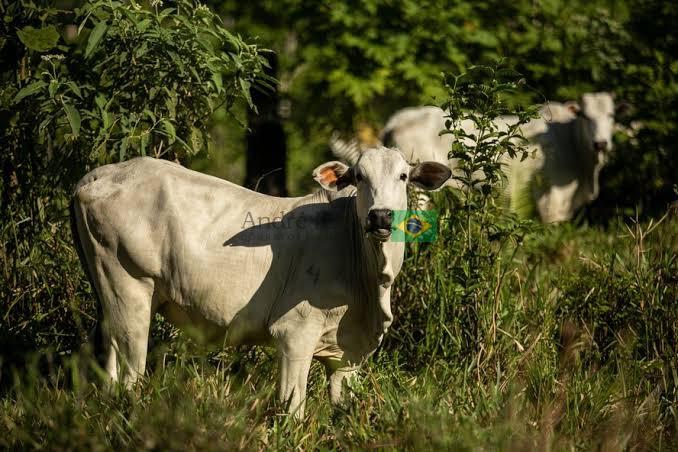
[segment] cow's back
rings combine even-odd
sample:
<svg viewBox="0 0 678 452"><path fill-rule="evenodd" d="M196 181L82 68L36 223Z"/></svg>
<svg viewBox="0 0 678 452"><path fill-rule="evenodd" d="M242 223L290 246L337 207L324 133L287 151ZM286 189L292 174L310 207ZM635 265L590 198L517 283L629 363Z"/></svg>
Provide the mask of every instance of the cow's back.
<svg viewBox="0 0 678 452"><path fill-rule="evenodd" d="M204 328L208 325L225 328L251 300L270 300L274 289L263 285L272 257L269 246L226 247L224 243L241 232L248 212L258 215L257 206L262 206L261 195L217 178L191 171L173 163L149 158L139 158L127 162L101 167L86 175L77 186L75 194L76 209L83 226L81 236L95 266L95 274L106 274L106 267L122 266L132 278L153 280L155 288L154 301L173 322ZM253 319L249 316L239 330L262 329L265 318ZM266 313L267 307L260 306L252 311ZM243 271L243 266L250 267L251 271Z"/></svg>
<svg viewBox="0 0 678 452"><path fill-rule="evenodd" d="M439 132L445 128L444 119L445 113L438 107L425 106L427 107L415 107L402 109L391 117L381 133L381 139L387 146L396 146L410 163L414 163L426 161L434 161L448 165L447 155L451 144L451 137L447 135L439 136Z"/></svg>

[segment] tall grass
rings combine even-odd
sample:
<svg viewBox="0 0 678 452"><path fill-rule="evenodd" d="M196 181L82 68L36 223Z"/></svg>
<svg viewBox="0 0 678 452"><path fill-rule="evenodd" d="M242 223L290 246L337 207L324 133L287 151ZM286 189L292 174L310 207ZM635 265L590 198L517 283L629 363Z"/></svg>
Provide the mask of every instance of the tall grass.
<svg viewBox="0 0 678 452"><path fill-rule="evenodd" d="M634 449L671 450L678 446L676 431L678 425L675 338L678 327L676 250L678 246L678 218L667 218L656 227L620 221L606 229L568 226L547 227L541 234L529 236L512 258L503 260L507 273L495 307L481 310L478 330L483 346L475 353L461 342L466 307L451 304L453 282L445 272L451 257L443 252L445 240L455 240L453 229L443 227L440 242L408 252L405 272L397 283L394 302L396 320L381 351L367 364L347 406L333 409L327 401L324 373L319 365L312 369L307 418L299 424L281 413L274 401L275 359L263 350L229 350L208 356L180 337L154 347L146 379L132 392L99 389L84 377L76 356L46 374L19 372L0 402L0 448L101 449L133 448L147 450L301 448L486 449Z"/></svg>
<svg viewBox="0 0 678 452"><path fill-rule="evenodd" d="M277 368L272 354L264 349L228 349L214 355L203 352L163 325L156 328L147 377L131 393L115 387L110 391L99 389L77 353L51 366L28 365L10 375L5 368L4 387L0 400L0 447L13 450L39 448L97 450L125 449L170 450L176 449L349 448L383 447L398 449L634 449L671 450L678 446L676 333L678 329L678 261L678 218L673 217L653 226L620 220L606 228L554 226L526 237L521 246L501 254L502 283L494 300L477 310L475 331L468 330L470 306L460 304L458 284L450 273L456 258L445 245L458 239L451 222L442 222L439 240L429 246L409 249L403 272L395 283L393 305L396 319L377 355L366 365L346 407L332 408L327 400L325 376L320 365L312 368L307 418L299 424L282 414L273 397ZM439 203L456 201L440 196Z"/></svg>

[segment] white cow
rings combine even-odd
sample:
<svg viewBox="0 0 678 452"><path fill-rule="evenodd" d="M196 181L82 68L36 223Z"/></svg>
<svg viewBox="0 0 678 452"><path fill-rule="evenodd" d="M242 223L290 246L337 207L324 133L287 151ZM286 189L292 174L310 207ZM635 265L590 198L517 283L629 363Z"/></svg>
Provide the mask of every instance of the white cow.
<svg viewBox="0 0 678 452"><path fill-rule="evenodd" d="M577 210L597 198L599 191L599 174L607 159L607 155L611 148L615 109L613 95L604 92L583 94L579 103L569 102L564 104L548 103L540 109L541 116L522 127L523 134L530 140L532 149L536 151L536 159L529 159L523 162L515 161L508 162L509 187L508 191L514 198L527 186L542 221L549 223L570 220ZM424 159L448 164L452 169L456 168L456 162L448 157L453 137L449 134L439 136L439 132L445 128L445 113L438 107L415 107L402 109L390 118L379 136L387 146L394 146L401 150L411 163ZM498 119L502 125L516 121L511 116ZM461 124L468 131L472 130L472 124L467 121ZM458 182L451 178L447 185L459 187Z"/></svg>
<svg viewBox="0 0 678 452"><path fill-rule="evenodd" d="M340 401L343 382L354 375L359 365L375 351L392 320L389 291L403 263L404 243L390 241L392 210L407 208L406 183L435 190L451 176L449 168L431 161L411 167L399 152L378 148L367 150L351 168L337 161L323 164L312 173L323 189L302 198L278 198L257 193L220 179L192 171L169 162L144 157L98 168L87 175L77 184L72 205L72 219L81 259L99 299L103 365L110 378L130 385L144 372L151 319L157 311L174 324L200 333L203 339L231 344L267 344L277 347L280 364L279 397L298 417L303 415L307 378L312 358L322 359L328 369L331 401Z"/></svg>

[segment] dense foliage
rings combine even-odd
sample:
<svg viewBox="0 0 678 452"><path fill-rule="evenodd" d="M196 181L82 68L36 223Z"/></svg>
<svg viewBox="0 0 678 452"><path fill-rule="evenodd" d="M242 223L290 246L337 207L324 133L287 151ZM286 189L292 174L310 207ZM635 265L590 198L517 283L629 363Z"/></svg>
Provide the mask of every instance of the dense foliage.
<svg viewBox="0 0 678 452"><path fill-rule="evenodd" d="M181 0L173 7L161 8L161 1L146 10L135 2L90 2L71 12L27 2L12 2L2 7L0 130L2 181L0 188L0 262L0 301L4 307L0 322L0 339L6 360L13 361L17 354L36 348L70 349L73 345L75 331L82 335L91 322L88 296L84 296L82 276L70 240L66 208L74 183L92 167L141 155L183 160L207 147L210 115L222 104L230 105L238 98L250 101L250 86L262 76L262 61L256 46L249 45L223 28L220 20L210 9L188 0Z"/></svg>
<svg viewBox="0 0 678 452"><path fill-rule="evenodd" d="M441 103L447 96L439 78L442 72L462 73L469 66L503 57L524 76L529 87L515 96L533 102L573 100L586 91L612 91L618 100L628 102L634 107L629 115L617 119L625 126L641 127L639 131L618 133L612 161L602 176L602 194L588 218L600 223L620 211L631 215L638 204L648 216L663 211L668 201L677 198L673 188L678 168L674 154L678 120L677 34L678 12L669 2L658 0L628 0L624 2L605 0L544 1L522 0L507 2L502 0L460 1L377 0L336 2L293 0L249 2L215 0L210 2L233 21L237 30L248 36L255 36L280 53L282 97L291 101L291 115L288 127L292 174L291 187L298 191L310 188L306 176L318 162L307 155L322 155L332 129L355 129L364 141L374 140L376 132L399 107Z"/></svg>

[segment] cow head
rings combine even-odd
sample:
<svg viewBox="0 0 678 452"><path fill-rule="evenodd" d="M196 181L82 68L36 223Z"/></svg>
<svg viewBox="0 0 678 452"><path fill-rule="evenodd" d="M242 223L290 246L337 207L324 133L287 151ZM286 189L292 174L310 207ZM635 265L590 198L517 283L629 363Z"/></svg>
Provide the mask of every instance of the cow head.
<svg viewBox="0 0 678 452"><path fill-rule="evenodd" d="M577 116L578 131L587 148L592 150L597 153L605 153L612 149L612 138L615 112L614 97L611 93L603 92L597 93L587 93L582 95L580 103L572 102L566 104L569 110Z"/></svg>
<svg viewBox="0 0 678 452"><path fill-rule="evenodd" d="M313 173L314 178L324 189L337 191L349 186L355 186L357 190L356 206L358 218L365 231L372 237L380 241L388 241L392 231L392 215L394 210L407 210L407 192L406 187L409 183L425 190L433 190L439 188L451 175L451 170L445 165L434 162L424 162L411 167L399 151L382 147L369 149L363 152L355 165L351 167L337 161L328 162L316 168Z"/></svg>

